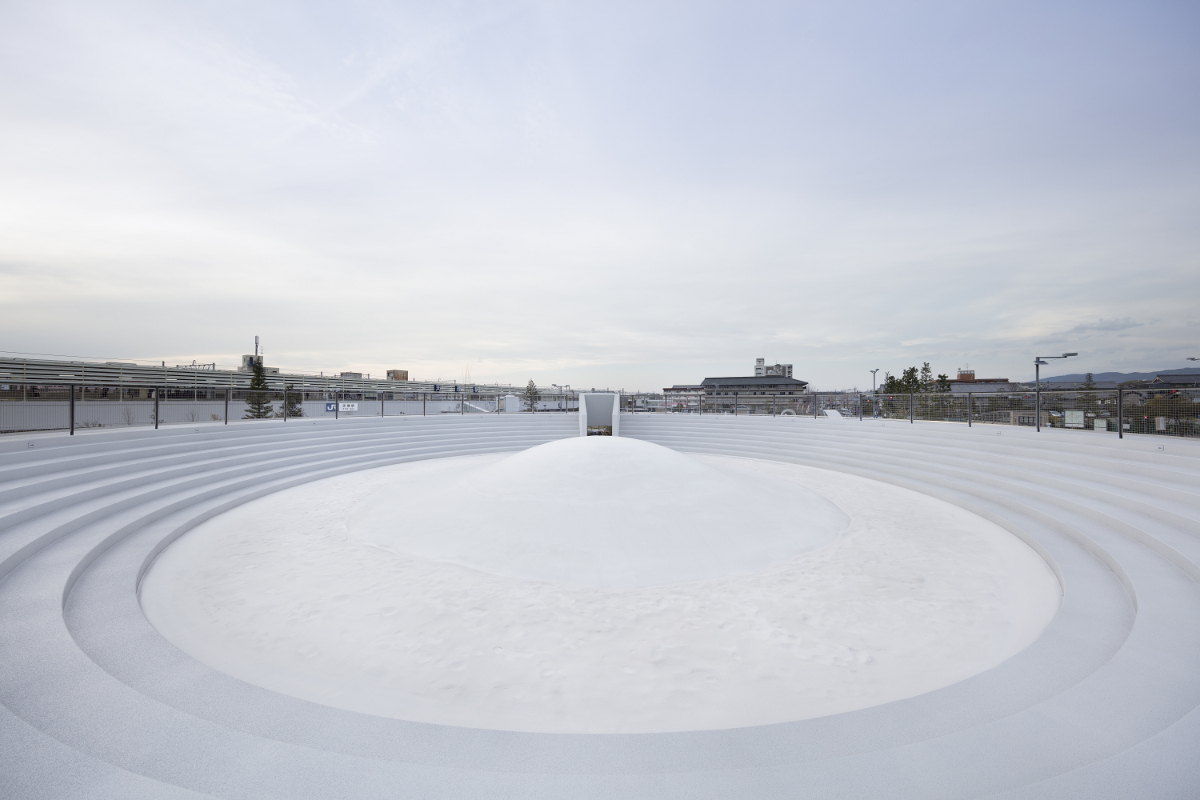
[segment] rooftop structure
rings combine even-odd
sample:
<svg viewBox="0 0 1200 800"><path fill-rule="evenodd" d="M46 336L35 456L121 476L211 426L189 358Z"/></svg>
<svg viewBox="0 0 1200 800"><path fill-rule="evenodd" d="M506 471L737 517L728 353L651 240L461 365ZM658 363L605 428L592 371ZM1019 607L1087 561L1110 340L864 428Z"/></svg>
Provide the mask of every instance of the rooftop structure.
<svg viewBox="0 0 1200 800"><path fill-rule="evenodd" d="M756 361L754 375L757 377L784 377L791 378L793 375L793 365L777 363L773 365L765 365L765 358L757 358Z"/></svg>
<svg viewBox="0 0 1200 800"><path fill-rule="evenodd" d="M969 392L1002 392L1021 391L1023 387L1019 384L1011 381L1007 378L977 378L974 369L960 368L957 372L957 377L949 381L952 394L965 394Z"/></svg>
<svg viewBox="0 0 1200 800"><path fill-rule="evenodd" d="M259 366L263 366L264 373L269 374L279 374L280 370L276 367L268 367L264 366L264 355L255 355L243 354L241 358L241 365L237 371L244 373L253 373L254 369L254 365L256 361ZM183 369L191 371L202 369L206 369L211 366L210 372L216 372L215 364L210 365L177 365L176 369ZM136 366L134 363L127 366Z"/></svg>

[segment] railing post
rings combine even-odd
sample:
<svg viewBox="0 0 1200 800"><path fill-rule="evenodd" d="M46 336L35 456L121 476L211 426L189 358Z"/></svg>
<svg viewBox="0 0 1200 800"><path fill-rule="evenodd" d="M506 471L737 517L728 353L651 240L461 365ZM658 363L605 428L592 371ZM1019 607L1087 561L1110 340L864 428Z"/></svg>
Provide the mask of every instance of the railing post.
<svg viewBox="0 0 1200 800"><path fill-rule="evenodd" d="M910 392L909 394L910 398L910 424L913 424L914 420L914 393Z"/></svg>
<svg viewBox="0 0 1200 800"><path fill-rule="evenodd" d="M286 381L283 386L282 405L282 417L284 422L286 422L288 418L288 390Z"/></svg>
<svg viewBox="0 0 1200 800"><path fill-rule="evenodd" d="M381 414L381 420L385 417L384 393L380 390Z"/></svg>
<svg viewBox="0 0 1200 800"><path fill-rule="evenodd" d="M227 388L225 395L224 410L224 424L228 426L229 416L229 408L231 396L231 389Z"/></svg>
<svg viewBox="0 0 1200 800"><path fill-rule="evenodd" d="M813 395L813 412L814 420L818 419L819 411L819 395L815 393Z"/></svg>
<svg viewBox="0 0 1200 800"><path fill-rule="evenodd" d="M426 416L426 405L427 397L428 393L422 393L422 416Z"/></svg>
<svg viewBox="0 0 1200 800"><path fill-rule="evenodd" d="M1040 433L1040 412L1041 408L1040 397L1040 380L1035 387L1035 426L1036 432Z"/></svg>
<svg viewBox="0 0 1200 800"><path fill-rule="evenodd" d="M859 411L859 415L860 421L863 421L864 416L863 403L863 393L859 393L858 396Z"/></svg>
<svg viewBox="0 0 1200 800"><path fill-rule="evenodd" d="M968 391L967 396L968 404L967 402L968 420L968 428L972 427L972 393Z"/></svg>
<svg viewBox="0 0 1200 800"><path fill-rule="evenodd" d="M155 425L156 431L159 427L160 421L160 403L161 387L157 387L154 389L155 393L155 403L154 407Z"/></svg>
<svg viewBox="0 0 1200 800"><path fill-rule="evenodd" d="M74 436L75 428L75 385L71 384L69 387L70 392L69 413L69 419L70 435Z"/></svg>
<svg viewBox="0 0 1200 800"><path fill-rule="evenodd" d="M340 392L335 389L335 420L339 418L340 414Z"/></svg>
<svg viewBox="0 0 1200 800"><path fill-rule="evenodd" d="M1117 411L1118 433L1119 439L1123 439L1123 432L1124 428L1123 419L1123 391L1119 386L1117 389Z"/></svg>

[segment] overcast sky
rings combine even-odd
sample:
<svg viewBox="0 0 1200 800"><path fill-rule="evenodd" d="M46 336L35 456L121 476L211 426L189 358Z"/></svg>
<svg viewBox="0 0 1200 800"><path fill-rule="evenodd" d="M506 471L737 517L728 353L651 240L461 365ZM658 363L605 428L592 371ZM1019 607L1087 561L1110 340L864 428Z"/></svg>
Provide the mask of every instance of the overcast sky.
<svg viewBox="0 0 1200 800"><path fill-rule="evenodd" d="M756 356L790 363L819 389L871 386L870 368L895 371L927 360L940 373L969 364L982 377L1032 378L1032 357L1076 349L1082 355L1050 373L1178 368L1200 353L1200 4L1194 2L660 3L54 2L0 3L0 350L233 365L260 334L270 364L301 371L408 368L414 378L445 378L642 389L750 372Z"/></svg>

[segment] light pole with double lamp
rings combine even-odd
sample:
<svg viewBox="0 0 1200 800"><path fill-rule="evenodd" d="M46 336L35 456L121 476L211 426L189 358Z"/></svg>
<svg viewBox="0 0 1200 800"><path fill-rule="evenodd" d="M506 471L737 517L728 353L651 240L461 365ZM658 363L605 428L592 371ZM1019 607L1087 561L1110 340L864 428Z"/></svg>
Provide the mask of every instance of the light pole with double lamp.
<svg viewBox="0 0 1200 800"><path fill-rule="evenodd" d="M1036 399L1035 406L1035 423L1036 429L1040 434L1040 415L1041 411L1040 394L1040 366L1048 364L1048 361L1043 359L1064 359L1079 355L1073 352L1071 353L1064 353L1059 356L1039 356L1035 357L1035 395Z"/></svg>

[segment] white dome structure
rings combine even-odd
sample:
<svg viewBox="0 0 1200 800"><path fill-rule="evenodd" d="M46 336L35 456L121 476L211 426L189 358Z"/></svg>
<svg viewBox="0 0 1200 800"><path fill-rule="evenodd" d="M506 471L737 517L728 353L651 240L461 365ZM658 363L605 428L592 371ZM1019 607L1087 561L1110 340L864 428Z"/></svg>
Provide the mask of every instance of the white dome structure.
<svg viewBox="0 0 1200 800"><path fill-rule="evenodd" d="M1200 781L1200 677L1200 451L1186 441L942 425L820 419L644 415L622 417L618 444L585 441L569 415L513 415L248 423L223 427L5 438L0 444L0 791L4 797L788 797L1191 797ZM588 717L583 705L536 717L546 700L499 702L497 686L477 684L504 655L463 645L502 635L533 641L507 673L526 691L536 679L615 706L613 687L636 699L612 717L639 721L627 732L558 724ZM305 695L303 663L328 665L339 658L382 685L401 675L414 701L408 709L360 708L345 685L320 698ZM585 520L544 508L522 543L539 557L523 559L480 538L480 526L450 525L458 513L512 532L538 495L527 485L530 474L546 489L593 503ZM414 631L410 650L345 629L323 650L299 652L299 638L365 610L373 631ZM588 650L608 613L635 596L648 603L613 630L630 631L629 650ZM768 708L746 688L773 684L781 718L724 722L694 709ZM596 538L622 519L624 502L641 503L642 533L598 548ZM885 692L966 652L960 673L904 695ZM687 541L661 529L678 512L714 549L686 565ZM867 686L876 675L879 701L815 708L847 686ZM739 549L721 538L722 522L744 513L756 526ZM797 686L822 675L853 679L815 686L811 716L796 710ZM297 588L321 575L337 584L304 608ZM204 615L192 641L171 624L190 608ZM656 493L708 486L681 509ZM430 636L438 613L472 635ZM718 686L666 700L671 675L684 686ZM799 526L777 531L776 505L792 509ZM425 711L482 709L476 718L421 716ZM969 640L972 619L1005 633ZM319 501L331 485L343 487L344 508ZM655 665L644 683L623 671L635 663ZM229 662L214 667L212 642L226 642ZM606 471L645 468L632 485ZM207 588L209 597L166 579L173 574ZM592 468L571 476L566 466L596 455ZM637 708L675 709L654 724ZM795 613L806 613L816 635L806 640ZM238 674L252 664L275 663L261 675ZM656 642L685 647L677 663ZM737 669L703 660L720 650ZM576 539L547 538L558 523ZM891 615L874 630L867 612ZM222 563L238 572L224 577L209 568ZM404 602L375 606L388 591ZM689 624L712 634L688 638Z"/></svg>
<svg viewBox="0 0 1200 800"><path fill-rule="evenodd" d="M831 541L847 526L847 517L830 502L803 487L769 476L752 476L695 460L660 445L629 438L595 436L567 438L531 448L494 463L472 464L424 475L403 475L364 498L348 520L350 533L381 547L503 575L573 586L618 589L670 584L751 572Z"/></svg>

